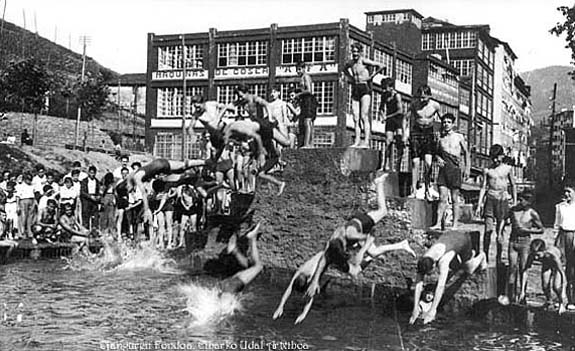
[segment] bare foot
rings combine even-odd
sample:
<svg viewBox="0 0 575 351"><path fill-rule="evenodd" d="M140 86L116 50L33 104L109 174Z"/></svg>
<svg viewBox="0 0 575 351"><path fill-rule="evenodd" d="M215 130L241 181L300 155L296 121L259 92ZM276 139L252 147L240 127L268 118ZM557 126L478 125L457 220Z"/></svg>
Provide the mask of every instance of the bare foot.
<svg viewBox="0 0 575 351"><path fill-rule="evenodd" d="M378 177L374 179L374 183L376 184L383 183L389 175L389 173L387 172L383 172L381 175L377 176Z"/></svg>
<svg viewBox="0 0 575 351"><path fill-rule="evenodd" d="M362 143L360 144L356 147L364 149L368 149L370 148L369 144L365 143Z"/></svg>
<svg viewBox="0 0 575 351"><path fill-rule="evenodd" d="M440 231L444 230L443 229L441 224L439 223L440 224L436 224L429 228L429 230Z"/></svg>
<svg viewBox="0 0 575 351"><path fill-rule="evenodd" d="M249 239L256 238L258 233L259 233L260 225L261 227L261 222L258 222L256 226L244 236Z"/></svg>
<svg viewBox="0 0 575 351"><path fill-rule="evenodd" d="M414 250L411 248L407 239L406 239L402 241L402 243L403 249L415 257L417 257L417 256Z"/></svg>
<svg viewBox="0 0 575 351"><path fill-rule="evenodd" d="M236 248L237 241L237 237L235 234L231 236L228 242L226 253L231 254Z"/></svg>
<svg viewBox="0 0 575 351"><path fill-rule="evenodd" d="M282 182L279 187L278 196L282 195L283 191L284 191L286 186L286 182Z"/></svg>

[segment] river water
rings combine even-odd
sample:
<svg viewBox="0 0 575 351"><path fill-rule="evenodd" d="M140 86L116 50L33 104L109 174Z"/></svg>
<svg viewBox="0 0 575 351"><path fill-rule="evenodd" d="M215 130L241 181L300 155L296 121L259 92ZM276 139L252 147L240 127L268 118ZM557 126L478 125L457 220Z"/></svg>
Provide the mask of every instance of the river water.
<svg viewBox="0 0 575 351"><path fill-rule="evenodd" d="M302 308L302 300L296 297L288 301L283 317L275 322L271 317L283 292L282 287L256 281L238 298L229 298L225 302L212 288L215 278L175 269L174 263L157 255L146 253L140 257L111 270L103 271L84 263L70 267L70 263L62 260L24 261L0 266L0 350L44 350L48 351L69 350L179 350L183 349L206 350L291 350L295 349L328 350L568 350L572 341L553 333L544 335L527 330L495 327L476 321L440 319L430 327L407 327L408 314L389 312L365 302L334 300L318 301L305 321L295 327L293 323Z"/></svg>

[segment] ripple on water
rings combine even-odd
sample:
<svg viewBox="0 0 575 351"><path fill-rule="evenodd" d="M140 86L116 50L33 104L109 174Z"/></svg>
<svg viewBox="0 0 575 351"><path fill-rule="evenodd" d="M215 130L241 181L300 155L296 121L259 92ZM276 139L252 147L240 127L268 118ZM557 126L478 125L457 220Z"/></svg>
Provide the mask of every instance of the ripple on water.
<svg viewBox="0 0 575 351"><path fill-rule="evenodd" d="M201 276L191 282L187 277L158 271L156 263L134 270L65 270L66 263L59 260L46 261L24 261L0 267L0 318L6 312L6 320L0 320L0 351L31 349L42 351L65 350L96 350L105 342L153 342L157 340L190 343L239 342L243 340L263 340L267 342L291 342L304 343L315 350L401 350L400 336L407 350L560 350L562 346L557 336L523 332L519 330L490 331L489 326L470 321L441 319L430 327L407 328L408 315L398 315L402 335L398 334L396 321L388 315L389 311L371 308L368 303L352 300L342 305L340 296L319 301L302 324L295 327L293 323L303 306L303 299L295 293L286 305L283 317L274 322L271 317L285 288L256 282L238 299L234 297L223 303L215 286L215 279ZM197 323L197 316L204 316L204 323ZM209 301L206 305L197 302ZM18 322L18 313L23 320Z"/></svg>

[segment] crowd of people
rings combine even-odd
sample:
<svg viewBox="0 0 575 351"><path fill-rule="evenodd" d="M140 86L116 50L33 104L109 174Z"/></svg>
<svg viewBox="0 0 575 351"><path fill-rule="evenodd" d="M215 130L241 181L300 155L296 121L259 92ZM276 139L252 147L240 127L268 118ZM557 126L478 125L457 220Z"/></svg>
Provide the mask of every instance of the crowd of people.
<svg viewBox="0 0 575 351"><path fill-rule="evenodd" d="M5 170L0 185L0 237L8 239L28 239L34 242L72 241L85 248L93 232L109 232L119 241L146 239L161 250L186 246L186 234L199 230L208 213L229 214L230 193L254 194L259 179L277 186L277 196L281 196L287 184L272 173L286 165L280 157L285 147L312 148L316 102L312 92L312 82L304 64L297 65L300 82L289 91L289 102L281 101L279 88L272 88L270 102L251 93L245 85L235 87L236 100L230 104L208 101L198 95L192 97L192 117L186 126L189 134L195 134L198 126L202 126L205 145L203 157L195 160L176 161L158 158L144 165L122 156L120 166L112 172L98 175L98 169L92 165L84 169L79 161L75 163L70 173L58 178L39 164L34 173L14 174ZM455 131L456 117L448 113L441 115L439 104L433 100L429 86L421 86L409 110L405 111L391 79L385 77L380 112L385 120L387 145L380 175L375 179L378 207L375 211L354 213L345 224L336 228L322 250L311 257L295 273L273 317L278 319L293 288L304 292L308 300L296 324L305 318L317 294L323 290L325 270L331 266L354 277L361 273L368 264L388 251L401 250L416 256L407 241L376 246L373 229L387 213L384 185L390 166L390 146L393 142L400 151L409 146L413 164L412 196L422 178L426 194L430 191L432 161L436 162L440 168L437 180L440 201L434 230L446 229L446 209L452 204L452 228L458 228L459 196L462 180L470 174L469 152L464 136ZM558 249L549 248L537 240L531 241L531 235L544 232L539 217L530 206L531 196L527 191L517 196L511 166L504 162L504 151L500 145L492 145L490 154L493 164L484 171L477 211L486 218L482 250L469 233L450 232L444 234L418 259L412 324L422 315L425 324L434 320L451 272L461 269L468 273L486 267L492 235L496 235L498 265L501 259L503 230L506 224L511 223L509 282L506 295L525 301L526 271L534 260L543 261L547 297L551 284L561 298L561 311L572 301L575 279L575 253L573 247L575 228L574 189L566 188L566 202L557 206ZM382 70L381 65L361 57L360 47L353 46L351 60L344 71L351 82L356 141L350 147L369 148L371 135L369 116L372 78ZM243 235L232 235L226 251L235 257L244 269L221 283L222 292L238 293L255 278L262 269L257 247L259 224ZM435 291L424 291L424 280L436 266L440 271ZM248 240L248 251L242 251L236 243L238 239ZM567 272L562 267L559 256L567 256ZM238 117L232 120L223 118L230 110Z"/></svg>

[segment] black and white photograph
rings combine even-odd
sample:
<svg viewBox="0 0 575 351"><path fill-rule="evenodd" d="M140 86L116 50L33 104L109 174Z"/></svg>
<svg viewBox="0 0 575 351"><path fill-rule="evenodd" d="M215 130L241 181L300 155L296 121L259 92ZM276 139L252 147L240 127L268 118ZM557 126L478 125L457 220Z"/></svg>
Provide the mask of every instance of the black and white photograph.
<svg viewBox="0 0 575 351"><path fill-rule="evenodd" d="M0 0L0 351L191 350L442 351L489 350L575 351L575 2L564 0L53 0Z"/></svg>

